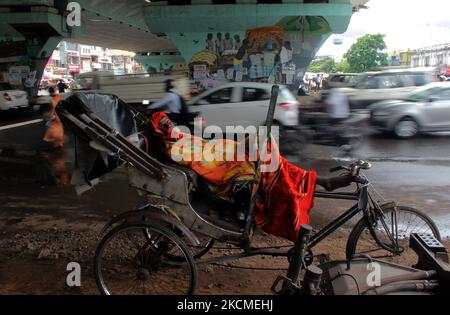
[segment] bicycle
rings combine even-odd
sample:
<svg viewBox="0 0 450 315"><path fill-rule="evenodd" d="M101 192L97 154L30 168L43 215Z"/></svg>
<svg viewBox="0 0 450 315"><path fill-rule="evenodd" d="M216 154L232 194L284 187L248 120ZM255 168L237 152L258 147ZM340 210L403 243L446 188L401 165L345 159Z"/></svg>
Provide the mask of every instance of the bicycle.
<svg viewBox="0 0 450 315"><path fill-rule="evenodd" d="M375 258L386 258L390 256L400 256L405 252L409 236L413 233L428 233L441 240L440 233L436 225L430 217L418 210L410 207L399 205L393 202L380 205L374 198L369 190L372 185L366 177L360 174L360 170L368 170L372 167L370 163L360 160L346 167L340 166L330 169L330 173L342 170L350 173L353 177L352 182L356 184L356 191L351 193L345 192L333 192L317 191L314 197L341 200L351 200L358 201L352 207L312 236L308 248L309 256L311 256L311 249L325 238L359 214L363 216L353 228L349 236L346 246L346 258L350 259L354 256L366 255L380 250L382 255ZM371 248L369 241L374 241L378 248ZM413 227L411 223L417 223ZM410 220L401 221L406 218Z"/></svg>

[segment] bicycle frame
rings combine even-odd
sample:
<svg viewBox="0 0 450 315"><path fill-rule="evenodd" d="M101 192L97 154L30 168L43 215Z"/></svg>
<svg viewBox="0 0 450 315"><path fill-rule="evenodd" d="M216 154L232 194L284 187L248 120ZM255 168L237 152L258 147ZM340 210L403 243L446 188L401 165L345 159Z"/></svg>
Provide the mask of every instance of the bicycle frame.
<svg viewBox="0 0 450 315"><path fill-rule="evenodd" d="M333 199L342 200L353 200L358 202L344 213L323 228L317 232L313 234L309 242L309 248L312 248L335 231L340 227L350 220L360 212L364 210L358 207L359 197L357 193L341 193L321 192L315 192L314 197L317 198Z"/></svg>
<svg viewBox="0 0 450 315"><path fill-rule="evenodd" d="M314 198L320 198L340 200L353 200L358 202L348 210L313 235L310 240L309 245L309 249L311 249L316 245L354 217L359 213L362 212L367 221L367 224L372 237L379 246L385 250L398 254L401 252L398 243L398 239L393 236L387 227L386 223L383 218L384 216L383 212L377 203L373 199L368 192L367 185L364 185L360 187L359 186L357 191L353 193L340 192L336 193L320 191L314 194ZM390 248L379 239L370 220L368 209L369 202L373 204L374 208L379 214L375 220L380 220L383 227L389 239L392 243L392 248ZM395 230L397 230L396 221L392 223L395 224Z"/></svg>

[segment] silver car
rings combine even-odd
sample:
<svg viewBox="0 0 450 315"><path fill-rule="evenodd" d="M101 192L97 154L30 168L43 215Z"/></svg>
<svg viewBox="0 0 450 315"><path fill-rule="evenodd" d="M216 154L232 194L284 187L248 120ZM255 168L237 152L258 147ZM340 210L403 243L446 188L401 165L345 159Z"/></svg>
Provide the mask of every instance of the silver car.
<svg viewBox="0 0 450 315"><path fill-rule="evenodd" d="M433 83L420 88L414 91L403 99L384 101L374 104L369 107L371 114L371 124L379 130L387 132L393 132L398 138L410 138L421 132L450 131L450 82L444 82L442 83Z"/></svg>

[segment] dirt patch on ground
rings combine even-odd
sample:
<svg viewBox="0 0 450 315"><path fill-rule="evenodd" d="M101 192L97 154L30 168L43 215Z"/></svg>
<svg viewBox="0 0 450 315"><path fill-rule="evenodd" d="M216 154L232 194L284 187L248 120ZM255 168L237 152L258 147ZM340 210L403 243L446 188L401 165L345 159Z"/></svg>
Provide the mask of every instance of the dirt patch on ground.
<svg viewBox="0 0 450 315"><path fill-rule="evenodd" d="M56 221L54 227L40 230L20 230L2 233L0 244L0 294L99 294L93 275L93 262L94 252L98 242L98 234L103 224L90 224L88 229L82 227L81 223L70 230L61 226L61 221ZM196 294L240 294L259 295L270 294L270 288L277 275L285 275L288 264L286 258L263 256L255 256L232 262L224 262L223 266L213 265L202 265L198 267L198 282ZM332 258L341 259L345 258L345 251L346 237L345 233L339 233L333 237L325 240L315 248L314 253L328 253ZM66 287L67 267L68 262L77 262L81 265L82 277L82 286L78 288ZM259 234L255 240L255 246L280 246L290 243L267 235ZM214 245L222 249L214 249L207 257L236 254L236 249L226 244L219 243ZM415 263L416 257L409 257L404 260L411 264ZM252 270L246 268L280 269L278 270Z"/></svg>

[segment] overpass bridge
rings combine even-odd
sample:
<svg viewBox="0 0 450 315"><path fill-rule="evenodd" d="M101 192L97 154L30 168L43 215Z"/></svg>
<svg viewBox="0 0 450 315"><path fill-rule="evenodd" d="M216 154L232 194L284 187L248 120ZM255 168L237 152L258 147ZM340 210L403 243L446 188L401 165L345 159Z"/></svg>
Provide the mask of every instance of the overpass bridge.
<svg viewBox="0 0 450 315"><path fill-rule="evenodd" d="M36 70L38 81L48 59L57 45L62 39L89 45L128 50L137 52L142 63L156 63L168 57L173 62L183 60L187 62L198 52L204 49L207 34L228 33L244 38L246 30L257 27L279 25L290 35L293 51L293 58L299 69L306 67L324 42L332 33L345 33L351 18L352 14L365 6L368 0L177 0L160 1L156 0L78 0L81 10L81 26L68 26L67 19L70 13L67 9L68 0L0 0L0 72L6 72L9 66L19 64L28 65L31 71Z"/></svg>

